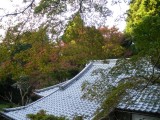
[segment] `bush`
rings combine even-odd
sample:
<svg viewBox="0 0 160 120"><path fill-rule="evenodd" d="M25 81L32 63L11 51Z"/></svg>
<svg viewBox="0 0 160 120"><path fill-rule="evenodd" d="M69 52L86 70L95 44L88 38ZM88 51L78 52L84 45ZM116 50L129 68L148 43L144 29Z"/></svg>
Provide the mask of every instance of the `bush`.
<svg viewBox="0 0 160 120"><path fill-rule="evenodd" d="M46 112L47 111L41 110L36 114L28 114L27 117L31 120L68 120L64 117L59 117L52 115L47 115Z"/></svg>

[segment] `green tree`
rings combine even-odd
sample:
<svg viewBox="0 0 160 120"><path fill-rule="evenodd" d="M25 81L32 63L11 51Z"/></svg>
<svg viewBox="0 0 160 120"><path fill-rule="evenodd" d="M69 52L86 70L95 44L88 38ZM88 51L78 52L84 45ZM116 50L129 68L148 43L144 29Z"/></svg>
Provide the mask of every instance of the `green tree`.
<svg viewBox="0 0 160 120"><path fill-rule="evenodd" d="M159 10L160 12L159 8L160 2L156 0L132 0L130 3L130 8L129 8L127 20L126 33L132 35L133 30L134 26L135 26L140 23L143 19L144 18L148 16L159 16Z"/></svg>
<svg viewBox="0 0 160 120"><path fill-rule="evenodd" d="M78 41L81 37L84 32L84 23L82 19L81 18L80 13L76 13L75 17L74 15L72 22L71 20L66 27L66 28L62 37L62 40L67 43L73 41Z"/></svg>
<svg viewBox="0 0 160 120"><path fill-rule="evenodd" d="M129 35L130 39L132 39L133 42L136 50L140 56L150 56L154 63L153 64L159 64L159 47L160 42L159 41L160 37L158 33L159 29L160 19L160 14L159 16L160 9L159 11L160 2L155 0L149 0L151 1L145 0L140 1L138 0L133 0L130 5L130 9L128 13L127 25L126 30L126 34ZM157 63L156 62L157 60Z"/></svg>

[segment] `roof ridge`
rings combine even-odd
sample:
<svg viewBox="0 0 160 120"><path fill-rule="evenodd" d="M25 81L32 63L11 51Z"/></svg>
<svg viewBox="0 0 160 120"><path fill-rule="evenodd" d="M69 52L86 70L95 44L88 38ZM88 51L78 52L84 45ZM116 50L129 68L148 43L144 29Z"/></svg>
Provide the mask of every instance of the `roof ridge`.
<svg viewBox="0 0 160 120"><path fill-rule="evenodd" d="M94 60L90 62L88 63L90 64L87 64L85 68L79 73L74 77L68 80L61 83L55 84L55 85L44 88L40 89L36 89L35 92L35 93L42 92L46 90L52 89L56 87L60 87L64 85L66 82L66 84L79 75L83 70L89 66L89 65L94 63L94 64L97 63L104 63L111 62L115 62L118 60L116 59L109 59L105 60Z"/></svg>
<svg viewBox="0 0 160 120"><path fill-rule="evenodd" d="M70 82L67 82L59 86L60 89L63 90L64 90L73 83L79 79L77 78L79 78L87 71L88 71L93 64L93 62L89 62L91 63L87 64L85 68L74 77L73 78L68 81Z"/></svg>
<svg viewBox="0 0 160 120"><path fill-rule="evenodd" d="M56 87L58 87L63 84L69 81L68 79L67 81L65 81L61 83L56 84L45 88L40 89L36 89L34 93L43 92L43 91L52 89Z"/></svg>

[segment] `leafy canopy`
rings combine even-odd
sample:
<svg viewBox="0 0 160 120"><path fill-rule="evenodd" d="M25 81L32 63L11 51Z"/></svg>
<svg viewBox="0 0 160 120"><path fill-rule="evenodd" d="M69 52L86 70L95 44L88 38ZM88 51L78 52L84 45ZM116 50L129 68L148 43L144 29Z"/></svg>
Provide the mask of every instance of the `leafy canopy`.
<svg viewBox="0 0 160 120"><path fill-rule="evenodd" d="M154 63L152 64L154 64L157 58L158 62L156 64L159 62L159 56L158 58L160 51L160 39L159 41L160 37L158 32L159 30L160 20L160 16L159 11L160 13L159 5L160 7L160 1L153 0L147 1L149 0L141 0L143 1L137 0L133 0L130 5L130 9L128 13L127 24L126 30L126 34L129 35L130 39L132 39L132 40L137 51L140 56L150 56Z"/></svg>

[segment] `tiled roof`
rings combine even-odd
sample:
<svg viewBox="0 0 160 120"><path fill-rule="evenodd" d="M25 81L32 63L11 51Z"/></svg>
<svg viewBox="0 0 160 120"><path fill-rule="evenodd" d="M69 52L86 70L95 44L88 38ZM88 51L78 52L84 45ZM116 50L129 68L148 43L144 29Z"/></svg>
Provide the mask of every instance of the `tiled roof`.
<svg viewBox="0 0 160 120"><path fill-rule="evenodd" d="M6 110L2 113L5 115L13 119L18 120L26 120L26 114L32 114L36 113L40 110L42 109L46 111L47 111L48 114L52 114L58 116L62 116L60 115L66 116L71 119L75 115L82 115L86 116L86 119L90 119L93 117L94 113L98 107L99 105L98 103L89 101L87 100L81 99L82 94L81 87L82 83L87 80L92 81L93 81L99 76L93 76L91 75L94 70L101 68L108 68L108 71L110 67L114 66L115 62L115 60L114 60L108 64L104 64L97 62L92 62L87 65L79 74L69 81L60 85L58 85L44 89L35 92L39 93L39 95L45 96L37 101L30 104L26 106L17 108L9 109L4 109Z"/></svg>
<svg viewBox="0 0 160 120"><path fill-rule="evenodd" d="M121 101L117 107L118 108L126 110L137 111L145 112L156 113L160 114L160 86L158 85L151 85L147 87L141 92L135 93L133 92L135 91L131 91L134 93L132 93L133 95L132 99L128 102L127 103L124 99L124 101ZM135 94L137 95L134 95Z"/></svg>
<svg viewBox="0 0 160 120"><path fill-rule="evenodd" d="M37 94L44 97L28 105L21 107L17 108L5 109L5 111L0 113L6 116L15 120L27 120L26 115L29 114L34 114L43 109L48 113L46 114L52 114L56 116L66 116L70 119L72 119L74 115L84 115L86 120L91 120L93 117L95 112L99 106L100 105L96 102L92 101L93 102L80 98L83 94L81 90L81 87L84 81L94 82L96 79L100 77L99 74L93 76L92 73L94 70L101 69L107 69L108 71L115 65L116 61L117 60L109 60L109 63L104 63L100 61L97 61L89 63L79 74L72 79L63 83L54 86L39 90L36 91ZM117 108L129 110L133 110L149 112L158 113L160 114L160 101L159 97L158 99L155 97L158 97L154 91L154 90L158 90L160 94L160 86L156 85L158 86L150 86L145 89L142 94L138 94L131 99L136 99L131 103L133 104L127 104L123 101L119 104ZM157 102L153 102L153 98L156 98ZM149 92L150 89L153 88L152 91L154 92Z"/></svg>

